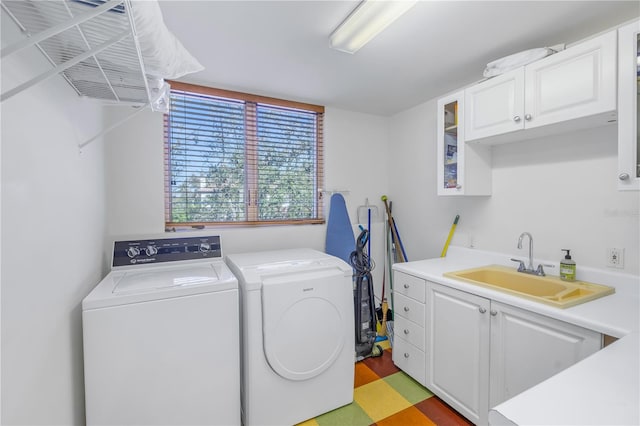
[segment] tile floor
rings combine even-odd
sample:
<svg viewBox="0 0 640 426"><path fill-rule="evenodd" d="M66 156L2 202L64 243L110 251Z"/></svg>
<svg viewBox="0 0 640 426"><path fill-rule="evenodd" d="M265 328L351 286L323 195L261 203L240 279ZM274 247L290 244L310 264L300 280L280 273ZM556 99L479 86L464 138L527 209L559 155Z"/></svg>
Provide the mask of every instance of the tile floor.
<svg viewBox="0 0 640 426"><path fill-rule="evenodd" d="M396 367L393 363L390 350L387 343L382 357L366 359L355 364L354 397L354 402L346 406L337 409L302 423L298 426L366 426L370 425L385 426L438 425L471 425L471 423L434 395Z"/></svg>

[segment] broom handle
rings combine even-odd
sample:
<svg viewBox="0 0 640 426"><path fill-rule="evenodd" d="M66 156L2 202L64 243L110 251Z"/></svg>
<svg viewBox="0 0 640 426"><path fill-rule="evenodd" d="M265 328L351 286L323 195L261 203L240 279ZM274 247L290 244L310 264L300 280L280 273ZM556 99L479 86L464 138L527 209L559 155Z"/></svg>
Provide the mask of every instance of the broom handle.
<svg viewBox="0 0 640 426"><path fill-rule="evenodd" d="M441 255L441 257L445 257L447 253L448 247L450 243L459 219L459 215L456 215L456 216L452 225L443 249Z"/></svg>
<svg viewBox="0 0 640 426"><path fill-rule="evenodd" d="M389 206L387 202L387 196L383 195L381 198L384 203L387 214L387 218L389 226L391 231L392 237L392 242L399 246L398 241L398 236L396 231L396 227L394 225L393 218ZM402 252L402 250L397 251L399 262L404 262L406 261Z"/></svg>

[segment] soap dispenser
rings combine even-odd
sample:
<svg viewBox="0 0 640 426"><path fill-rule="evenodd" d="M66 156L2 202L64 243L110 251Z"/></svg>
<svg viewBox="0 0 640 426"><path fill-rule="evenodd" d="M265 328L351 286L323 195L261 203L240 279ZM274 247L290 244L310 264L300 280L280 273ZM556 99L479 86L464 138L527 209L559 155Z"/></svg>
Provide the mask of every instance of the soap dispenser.
<svg viewBox="0 0 640 426"><path fill-rule="evenodd" d="M572 260L569 249L561 249L566 252L565 258L561 260L560 265L560 278L565 281L575 281L576 273L576 262Z"/></svg>

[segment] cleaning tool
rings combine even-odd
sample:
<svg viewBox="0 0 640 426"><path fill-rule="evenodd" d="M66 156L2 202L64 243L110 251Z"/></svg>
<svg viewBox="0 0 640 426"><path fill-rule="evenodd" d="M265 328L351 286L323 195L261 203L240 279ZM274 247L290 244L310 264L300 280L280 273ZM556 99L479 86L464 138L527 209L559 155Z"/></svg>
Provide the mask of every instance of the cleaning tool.
<svg viewBox="0 0 640 426"><path fill-rule="evenodd" d="M341 193L336 193L331 196L329 215L327 225L325 251L326 253L337 257L349 263L350 254L355 244L353 229L348 214L344 198Z"/></svg>
<svg viewBox="0 0 640 426"><path fill-rule="evenodd" d="M385 239L386 245L385 267L384 276L386 279L386 269L389 273L389 282L390 290L391 310L387 313L386 331L386 335L389 341L391 347L393 347L393 322L394 302L394 292L392 264L393 264L392 243L391 241L392 237L388 223L385 223ZM383 281L383 291L385 287ZM386 266L388 261L388 269Z"/></svg>
<svg viewBox="0 0 640 426"><path fill-rule="evenodd" d="M393 243L396 245L396 250L399 245L401 251L397 253L397 257L399 262L404 262L408 261L404 247L400 238L399 232L394 219L392 215L391 210L387 201L388 199L386 195L382 195L381 199L384 203L387 214L387 218L391 231Z"/></svg>
<svg viewBox="0 0 640 426"><path fill-rule="evenodd" d="M448 247L450 243L459 220L459 215L456 215L454 221L452 225L446 241L443 249L441 255L441 257L445 257L447 253Z"/></svg>
<svg viewBox="0 0 640 426"><path fill-rule="evenodd" d="M379 217L378 207L374 205L370 205L367 197L365 200L365 204L358 207L357 212L358 223L364 223L364 219L370 216L375 222Z"/></svg>
<svg viewBox="0 0 640 426"><path fill-rule="evenodd" d="M388 303L386 299L387 298L382 298L381 306L382 312L381 333L379 333L380 335L385 336L386 336L386 327L387 321L388 307Z"/></svg>
<svg viewBox="0 0 640 426"><path fill-rule="evenodd" d="M388 265L389 281L391 293L391 309L393 310L394 306L393 283L393 272L392 268L393 260L393 247L390 229L386 228L389 226L385 223L386 247L386 253L387 255L385 259Z"/></svg>
<svg viewBox="0 0 640 426"><path fill-rule="evenodd" d="M368 210L368 226L367 228L369 232L369 240L367 246L367 254L369 257L370 260L371 258L371 210Z"/></svg>
<svg viewBox="0 0 640 426"><path fill-rule="evenodd" d="M377 328L378 336L377 342L378 341L386 339L386 314L388 309L388 305L385 296L385 279L384 275L386 274L386 263L383 269L383 278L381 295L380 302L380 308L376 309Z"/></svg>
<svg viewBox="0 0 640 426"><path fill-rule="evenodd" d="M381 356L383 352L381 347L375 343L377 333L376 331L375 304L371 271L373 267L373 263L363 249L369 240L369 231L363 228L356 241L356 249L350 254L350 263L354 270L355 287L354 292L355 336L355 345L356 359L359 360L369 357Z"/></svg>

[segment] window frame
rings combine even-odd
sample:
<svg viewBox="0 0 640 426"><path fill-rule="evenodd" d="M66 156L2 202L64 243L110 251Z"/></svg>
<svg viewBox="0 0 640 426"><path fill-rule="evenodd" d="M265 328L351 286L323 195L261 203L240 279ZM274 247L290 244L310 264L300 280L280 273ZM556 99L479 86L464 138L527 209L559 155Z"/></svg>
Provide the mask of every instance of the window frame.
<svg viewBox="0 0 640 426"><path fill-rule="evenodd" d="M247 221L195 222L171 222L171 201L170 144L169 113L165 113L163 118L164 178L164 210L165 230L170 231L181 229L196 229L231 226L230 227L317 224L325 224L323 201L324 171L324 149L323 138L324 106L304 103L216 88L174 81L169 81L172 90L188 92L210 96L242 101L245 103L245 121L249 115L255 117L258 104L316 113L315 179L317 192L315 196L315 218L258 220L258 184L257 125L245 125L245 205Z"/></svg>

